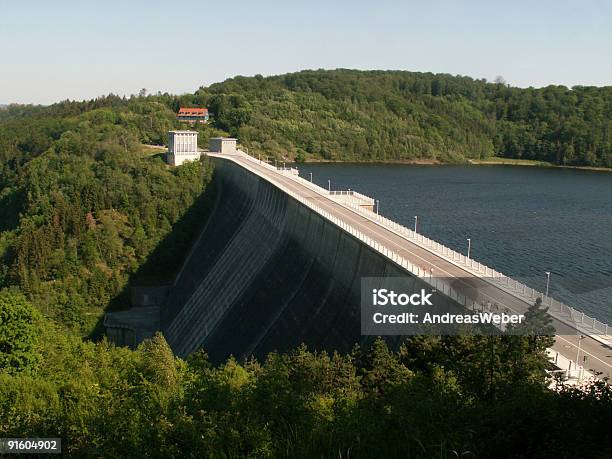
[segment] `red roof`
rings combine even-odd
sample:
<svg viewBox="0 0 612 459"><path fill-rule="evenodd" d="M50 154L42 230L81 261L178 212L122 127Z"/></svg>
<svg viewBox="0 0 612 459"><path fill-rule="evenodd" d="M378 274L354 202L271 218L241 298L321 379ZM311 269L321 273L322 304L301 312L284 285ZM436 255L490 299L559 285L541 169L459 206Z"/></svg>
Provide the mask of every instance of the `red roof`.
<svg viewBox="0 0 612 459"><path fill-rule="evenodd" d="M204 116L208 115L208 109L206 108L180 108L178 114L180 116Z"/></svg>

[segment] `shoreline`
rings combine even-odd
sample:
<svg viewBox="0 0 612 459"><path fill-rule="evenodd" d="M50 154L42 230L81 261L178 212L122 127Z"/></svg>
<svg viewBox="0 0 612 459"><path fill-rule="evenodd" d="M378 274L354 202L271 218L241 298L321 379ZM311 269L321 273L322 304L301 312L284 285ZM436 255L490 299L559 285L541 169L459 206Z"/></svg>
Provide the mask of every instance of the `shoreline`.
<svg viewBox="0 0 612 459"><path fill-rule="evenodd" d="M558 165L542 161L524 160L519 160L508 158L500 158L498 159L469 159L464 162L446 162L434 159L385 160L364 161L354 160L347 161L341 160L311 159L292 163L296 164L363 164L382 165L397 164L410 165L433 166L465 165L484 166L496 166L535 167L557 169L567 169L598 172L612 172L612 168L589 166L574 166Z"/></svg>
<svg viewBox="0 0 612 459"><path fill-rule="evenodd" d="M535 167L563 169L568 169L601 172L612 172L612 168L589 166L573 166L559 165L543 161L523 160L518 160L507 158L500 158L498 159L468 160L469 163L473 165L493 165L512 166Z"/></svg>
<svg viewBox="0 0 612 459"><path fill-rule="evenodd" d="M378 160L368 161L350 160L348 161L340 160L310 159L298 162L293 160L293 164L315 164L319 163L330 164L396 164L419 165L445 165L462 164L460 163L445 162L438 160L424 159L404 160Z"/></svg>

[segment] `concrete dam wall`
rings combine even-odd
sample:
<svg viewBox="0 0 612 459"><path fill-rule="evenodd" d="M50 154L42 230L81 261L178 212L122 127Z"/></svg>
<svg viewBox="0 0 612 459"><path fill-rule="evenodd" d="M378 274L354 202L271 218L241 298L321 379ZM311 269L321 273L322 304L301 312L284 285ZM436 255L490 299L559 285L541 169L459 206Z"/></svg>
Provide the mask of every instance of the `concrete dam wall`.
<svg viewBox="0 0 612 459"><path fill-rule="evenodd" d="M203 347L214 363L233 355L238 358L253 356L261 358L273 350L284 351L306 343L310 349L349 351L355 343L366 344L360 333L360 298L361 278L365 276L407 276L406 272L383 256L283 192L272 184L229 160L215 159L215 185L218 191L215 206L209 219L180 272L161 311L161 328L167 340L177 355L184 357Z"/></svg>

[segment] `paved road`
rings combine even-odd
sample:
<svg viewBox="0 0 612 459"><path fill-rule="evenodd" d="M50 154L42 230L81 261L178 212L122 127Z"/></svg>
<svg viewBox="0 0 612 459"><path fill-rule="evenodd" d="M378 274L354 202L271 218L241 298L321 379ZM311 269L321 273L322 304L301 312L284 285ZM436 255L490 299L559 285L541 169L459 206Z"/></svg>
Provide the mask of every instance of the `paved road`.
<svg viewBox="0 0 612 459"><path fill-rule="evenodd" d="M293 192L310 201L349 224L354 228L423 269L429 271L433 268L434 276L452 279L453 287L468 294L477 288L479 301L490 301L507 307L514 312L523 313L527 310L529 304L441 257L419 246L381 225L366 218L357 212L331 200L295 180L239 155L230 155L232 159L246 168L257 172L269 181ZM580 362L586 354L588 359L585 365L586 369L601 372L603 376L612 376L612 348L588 336L580 341ZM576 361L580 333L572 327L553 319L553 325L558 334L553 349L572 361Z"/></svg>

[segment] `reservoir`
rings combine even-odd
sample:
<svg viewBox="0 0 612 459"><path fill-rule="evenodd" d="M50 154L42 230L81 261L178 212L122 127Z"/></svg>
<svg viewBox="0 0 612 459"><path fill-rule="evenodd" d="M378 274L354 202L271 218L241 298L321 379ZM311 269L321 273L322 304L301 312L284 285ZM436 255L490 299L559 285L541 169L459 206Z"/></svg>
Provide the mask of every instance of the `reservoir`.
<svg viewBox="0 0 612 459"><path fill-rule="evenodd" d="M551 272L549 295L612 325L612 173L550 168L499 166L436 166L308 163L298 165L302 177L309 179L312 171L314 183L326 188L330 179L332 190L355 190L379 200L381 214L409 228L414 228L414 216L418 216L418 231L431 238L465 254L468 247L467 239L471 238L471 257L542 292L546 289L546 271Z"/></svg>

